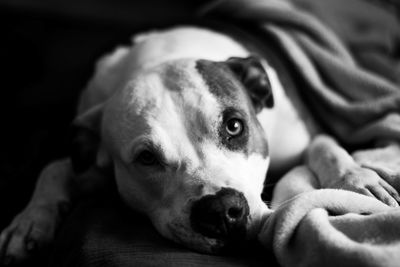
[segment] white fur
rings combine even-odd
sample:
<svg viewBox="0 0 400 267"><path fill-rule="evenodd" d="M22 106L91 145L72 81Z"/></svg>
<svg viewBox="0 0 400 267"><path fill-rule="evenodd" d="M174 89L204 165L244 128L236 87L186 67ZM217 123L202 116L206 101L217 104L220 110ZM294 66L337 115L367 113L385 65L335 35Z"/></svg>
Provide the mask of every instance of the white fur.
<svg viewBox="0 0 400 267"><path fill-rule="evenodd" d="M271 159L271 169L275 171L280 171L286 169L290 166L299 161L317 131L315 123L309 120L304 120L311 117L301 103L300 97L294 92L284 90L275 70L270 67L265 67L271 84L275 104L273 109L264 109L257 117L264 130L267 135Z"/></svg>

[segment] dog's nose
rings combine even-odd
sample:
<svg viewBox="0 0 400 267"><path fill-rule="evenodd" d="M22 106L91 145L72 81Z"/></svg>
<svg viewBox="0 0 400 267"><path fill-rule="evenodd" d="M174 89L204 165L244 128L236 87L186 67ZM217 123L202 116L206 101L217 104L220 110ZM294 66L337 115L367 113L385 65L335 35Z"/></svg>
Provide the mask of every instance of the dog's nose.
<svg viewBox="0 0 400 267"><path fill-rule="evenodd" d="M236 190L229 188L223 188L214 195L207 195L193 203L190 219L192 227L194 230L208 237L214 238L233 239L240 239L245 237L247 220L249 213L249 207L244 195Z"/></svg>

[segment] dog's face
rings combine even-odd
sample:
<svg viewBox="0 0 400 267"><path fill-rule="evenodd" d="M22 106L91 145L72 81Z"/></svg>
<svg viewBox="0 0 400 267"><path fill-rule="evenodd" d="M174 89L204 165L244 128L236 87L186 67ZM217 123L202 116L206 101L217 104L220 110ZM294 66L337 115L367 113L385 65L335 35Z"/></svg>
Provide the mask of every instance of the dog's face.
<svg viewBox="0 0 400 267"><path fill-rule="evenodd" d="M162 235L192 248L207 252L215 253L237 241L251 238L260 218L265 212L266 206L261 199L261 193L269 162L268 147L264 132L257 119L256 113L260 106L271 102L270 88L265 88L260 91L260 87L268 87L268 82L261 65L252 58L242 59L235 58L225 62L215 62L203 60L176 60L136 73L105 105L102 118L102 141L113 161L117 186L122 199L131 207L147 214ZM254 87L250 93L247 87Z"/></svg>

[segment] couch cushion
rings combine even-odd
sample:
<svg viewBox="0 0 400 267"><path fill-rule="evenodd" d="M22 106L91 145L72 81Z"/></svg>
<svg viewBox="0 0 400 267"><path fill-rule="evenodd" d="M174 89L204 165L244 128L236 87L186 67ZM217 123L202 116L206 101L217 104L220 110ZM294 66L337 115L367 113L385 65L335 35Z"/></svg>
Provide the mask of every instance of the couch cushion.
<svg viewBox="0 0 400 267"><path fill-rule="evenodd" d="M277 266L273 256L257 244L251 246L240 255L221 256L201 254L184 248L161 237L151 225L149 220L141 215L133 212L126 207L115 197L99 200L89 200L79 205L67 219L60 232L50 260L50 266L84 266L88 267L103 266L267 266Z"/></svg>

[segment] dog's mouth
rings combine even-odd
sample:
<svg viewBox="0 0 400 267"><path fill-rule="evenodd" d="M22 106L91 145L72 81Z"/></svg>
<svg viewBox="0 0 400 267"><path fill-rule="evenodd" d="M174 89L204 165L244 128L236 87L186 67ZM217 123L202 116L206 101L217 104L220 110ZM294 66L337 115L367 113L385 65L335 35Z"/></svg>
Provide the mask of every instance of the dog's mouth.
<svg viewBox="0 0 400 267"><path fill-rule="evenodd" d="M181 244L191 249L201 252L207 253L216 254L221 252L225 246L224 241L213 238L210 238L193 231L190 226L180 220L176 220L168 224L168 229L172 239L176 242Z"/></svg>
<svg viewBox="0 0 400 267"><path fill-rule="evenodd" d="M188 248L192 249L196 251L211 254L228 254L238 250L245 244L247 235L243 234L234 238L229 237L225 236L207 236L193 230L189 225L178 219L168 225L168 229L171 237L174 241L183 245Z"/></svg>

